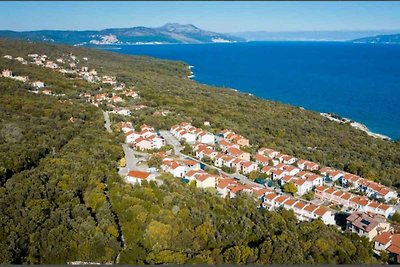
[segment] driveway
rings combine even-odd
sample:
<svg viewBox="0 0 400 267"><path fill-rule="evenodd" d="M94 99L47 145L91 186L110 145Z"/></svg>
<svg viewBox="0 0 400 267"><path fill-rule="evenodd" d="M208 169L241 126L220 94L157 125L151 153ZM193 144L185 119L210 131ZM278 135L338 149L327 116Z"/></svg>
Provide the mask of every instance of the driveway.
<svg viewBox="0 0 400 267"><path fill-rule="evenodd" d="M126 144L122 144L122 147L125 155L126 165L125 167L121 168L119 168L119 172L118 173L122 176L126 176L129 171L134 169L137 170L143 171L147 171L148 167L147 165L143 164L137 165L141 161L145 162L148 159L145 157L146 153L138 152L137 152L132 149Z"/></svg>
<svg viewBox="0 0 400 267"><path fill-rule="evenodd" d="M159 132L161 136L165 139L166 144L172 145L174 149L175 155L180 156L185 156L180 152L183 148L183 147L180 143L170 132L165 130L162 130Z"/></svg>

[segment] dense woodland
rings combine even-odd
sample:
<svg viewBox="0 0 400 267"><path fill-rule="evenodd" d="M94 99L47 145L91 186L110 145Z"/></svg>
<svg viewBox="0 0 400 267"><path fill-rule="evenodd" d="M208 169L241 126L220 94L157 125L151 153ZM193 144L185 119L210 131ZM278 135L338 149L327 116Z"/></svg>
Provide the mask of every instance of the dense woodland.
<svg viewBox="0 0 400 267"><path fill-rule="evenodd" d="M89 67L94 67L102 74L114 74L125 83L135 85L141 96L140 102L150 107L133 113L132 122L137 123L145 122L159 128L167 128L177 122L191 120L195 126L202 126L204 120L211 121L212 130L229 128L249 137L252 143L277 149L284 152L349 171L399 187L400 179L400 144L373 138L349 126L327 121L317 114L286 105L240 94L231 90L204 86L187 79L188 69L184 63L163 61L142 57L130 57L107 52L78 48L2 40L0 44L0 69L9 68L16 73L45 81L54 92L65 93L67 97L53 97L29 93L25 84L0 77L0 211L0 263L63 263L72 261L115 262L119 254L119 262L133 264L188 263L372 263L376 261L372 256L372 243L351 233L341 233L333 227L324 225L321 221L298 223L294 215L287 211L273 212L257 209L258 202L244 195L233 199L223 199L167 176L163 177L164 185L146 184L141 187L124 184L117 173L118 161L123 155L118 133L108 134L103 127L103 119L100 109L86 103L78 97L81 92L96 92L97 86L78 80L71 80L61 74L43 68L4 61L2 55L25 56L29 53L45 54L52 57L72 52L79 57L89 57ZM153 112L166 109L172 112L167 116L155 116ZM122 118L114 115L113 120L118 122ZM121 244L121 234L126 242ZM78 119L72 123L71 117Z"/></svg>

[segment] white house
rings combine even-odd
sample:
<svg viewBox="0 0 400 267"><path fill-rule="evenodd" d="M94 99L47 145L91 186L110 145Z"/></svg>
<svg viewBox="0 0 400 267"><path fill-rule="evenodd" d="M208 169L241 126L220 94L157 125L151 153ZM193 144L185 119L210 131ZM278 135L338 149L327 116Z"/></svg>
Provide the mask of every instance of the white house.
<svg viewBox="0 0 400 267"><path fill-rule="evenodd" d="M282 185L287 184L285 183L291 182L294 184L297 189L297 194L301 196L308 192L312 190L312 183L309 181L296 177L288 175L286 175L280 180L281 184Z"/></svg>
<svg viewBox="0 0 400 267"><path fill-rule="evenodd" d="M282 179L285 175L289 175L287 174L289 173L283 170L275 169L271 171L272 177L273 180L277 180Z"/></svg>
<svg viewBox="0 0 400 267"><path fill-rule="evenodd" d="M229 190L228 187L230 186L234 186L238 184L238 183L236 180L228 178L219 178L217 182L217 194L223 197L225 197L229 194Z"/></svg>
<svg viewBox="0 0 400 267"><path fill-rule="evenodd" d="M133 144L134 144L134 146L140 150L148 150L152 149L152 142L147 138L145 138L141 136L135 140Z"/></svg>
<svg viewBox="0 0 400 267"><path fill-rule="evenodd" d="M257 164L264 166L268 166L270 162L271 160L272 162L272 159L266 156L259 154L257 154L253 156L254 159Z"/></svg>
<svg viewBox="0 0 400 267"><path fill-rule="evenodd" d="M308 174L305 176L307 181L310 181L313 187L315 187L322 186L323 184L323 177L315 174Z"/></svg>
<svg viewBox="0 0 400 267"><path fill-rule="evenodd" d="M295 163L297 159L294 157L287 155L281 155L279 158L279 160L281 163L288 164L290 165Z"/></svg>
<svg viewBox="0 0 400 267"><path fill-rule="evenodd" d="M197 137L197 140L202 143L209 144L214 144L215 142L215 138L213 134L203 131L199 133Z"/></svg>
<svg viewBox="0 0 400 267"><path fill-rule="evenodd" d="M184 130L179 132L178 133L178 139L181 139L185 141L186 143L191 144L195 143L196 141L196 135L195 135Z"/></svg>
<svg viewBox="0 0 400 267"><path fill-rule="evenodd" d="M394 261L396 264L400 263L400 234L396 233L393 233L389 231L386 231L381 233L374 237L373 242L374 240L374 246L375 250L381 251L385 250Z"/></svg>
<svg viewBox="0 0 400 267"><path fill-rule="evenodd" d="M11 71L7 69L5 70L3 70L2 73L2 77L9 78L11 78L13 75L12 71Z"/></svg>
<svg viewBox="0 0 400 267"><path fill-rule="evenodd" d="M245 174L247 174L253 171L256 171L257 169L257 165L254 163L250 161L242 161L240 162L241 166L241 171Z"/></svg>
<svg viewBox="0 0 400 267"><path fill-rule="evenodd" d="M32 82L31 86L32 84L32 88L33 87L37 89L43 88L45 86L43 82L41 81L34 81L36 82Z"/></svg>
<svg viewBox="0 0 400 267"><path fill-rule="evenodd" d="M25 61L24 60L24 58L20 57L16 57L15 60L21 62Z"/></svg>
<svg viewBox="0 0 400 267"><path fill-rule="evenodd" d="M298 159L297 166L302 170L307 170L311 171L313 170L317 170L319 169L319 165L313 162L305 160L300 159L299 161Z"/></svg>
<svg viewBox="0 0 400 267"><path fill-rule="evenodd" d="M112 110L114 111L109 112L111 113L127 116L131 116L131 112L130 110L125 108L120 108L116 107Z"/></svg>
<svg viewBox="0 0 400 267"><path fill-rule="evenodd" d="M274 157L278 156L279 152L269 148L268 148L263 147L259 149L257 153L263 155L267 156L271 158L276 158Z"/></svg>
<svg viewBox="0 0 400 267"><path fill-rule="evenodd" d="M185 176L186 172L186 167L182 164L177 161L172 159L167 158L163 160L163 165L162 163L161 168L163 171L171 173L174 177L182 178Z"/></svg>
<svg viewBox="0 0 400 267"><path fill-rule="evenodd" d="M28 81L30 79L26 76L14 76L13 78L18 81L23 82L24 82L24 83Z"/></svg>
<svg viewBox="0 0 400 267"><path fill-rule="evenodd" d="M132 130L131 130L127 132L125 132L125 142L128 143L133 143L135 140L136 139L140 137L140 134Z"/></svg>
<svg viewBox="0 0 400 267"><path fill-rule="evenodd" d="M140 171L134 170L130 170L125 178L125 179L128 183L139 184L139 186L142 182L143 181L150 181L155 180L155 175L147 172Z"/></svg>
<svg viewBox="0 0 400 267"><path fill-rule="evenodd" d="M196 186L199 188L215 188L216 184L216 176L205 173L205 174L200 175L196 177Z"/></svg>

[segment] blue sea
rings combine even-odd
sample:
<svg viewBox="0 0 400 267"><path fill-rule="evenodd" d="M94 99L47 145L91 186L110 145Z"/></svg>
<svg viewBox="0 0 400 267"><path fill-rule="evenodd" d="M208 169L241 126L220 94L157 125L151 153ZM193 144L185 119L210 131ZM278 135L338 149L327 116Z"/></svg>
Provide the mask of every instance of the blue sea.
<svg viewBox="0 0 400 267"><path fill-rule="evenodd" d="M244 43L165 45L150 45L122 46L114 52L133 55L147 55L159 58L184 61L193 66L194 79L199 82L211 85L224 86L252 94L256 96L289 104L320 112L331 112L364 124L373 132L386 135L395 140L400 138L400 45L379 44L361 44L341 42L250 42Z"/></svg>

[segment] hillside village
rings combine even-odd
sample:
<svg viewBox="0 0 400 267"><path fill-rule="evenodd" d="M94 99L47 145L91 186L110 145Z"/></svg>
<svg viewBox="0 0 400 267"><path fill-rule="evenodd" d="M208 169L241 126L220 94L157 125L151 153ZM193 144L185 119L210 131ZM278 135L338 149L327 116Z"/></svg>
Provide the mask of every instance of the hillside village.
<svg viewBox="0 0 400 267"><path fill-rule="evenodd" d="M254 208L273 210L282 209L292 210L300 221L322 220L326 225L337 225L337 214L351 214L346 219L345 228L367 238L374 243L374 248L378 254L384 249L392 256L400 259L400 234L394 232L394 228L389 221L396 211L394 204L398 202L398 193L392 189L359 176L306 160L297 158L266 147L256 147L245 137L228 129L222 129L213 132L193 126L189 121L172 125L168 131L158 129L146 124L134 126L129 120L134 110L146 109L145 105L138 103L128 105L128 99L141 100L140 92L134 87L119 82L117 77L107 75L99 76L97 71L81 64L90 60L85 57L79 59L71 54L51 60L46 55L30 54L25 57L2 56L8 60L14 60L24 65L31 64L69 75L75 79L82 79L99 86L99 93L88 92L80 95L87 102L97 107L105 108L107 113L124 116L127 121L117 125L125 137L125 144L132 150L145 154L148 160L157 157L160 161L156 168L131 168L124 176L125 182L136 185L156 180L160 173L167 173L184 183L191 184L225 198L233 198L241 194L246 194L254 197L259 205ZM54 94L44 82L21 74L15 75L12 70L2 70L1 77L18 81L31 86L30 92L59 97L66 94ZM170 111L164 110L159 114L166 117ZM111 90L103 90L102 86L110 86ZM204 122L204 127L209 127L211 122Z"/></svg>

